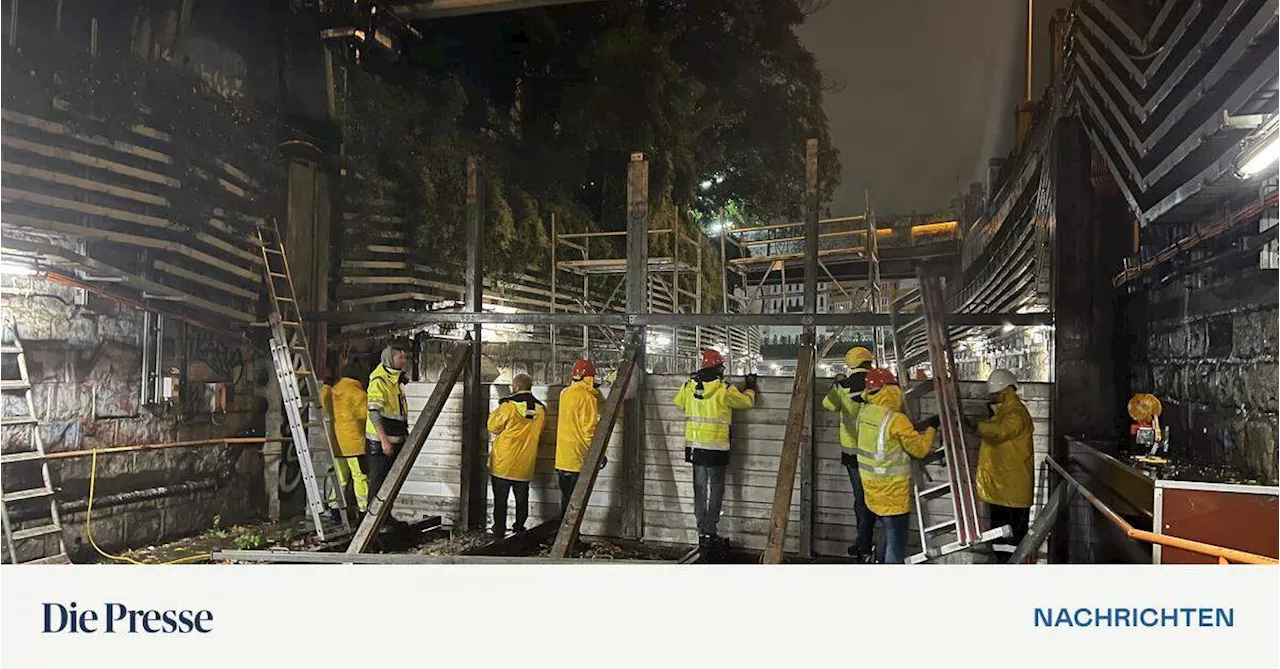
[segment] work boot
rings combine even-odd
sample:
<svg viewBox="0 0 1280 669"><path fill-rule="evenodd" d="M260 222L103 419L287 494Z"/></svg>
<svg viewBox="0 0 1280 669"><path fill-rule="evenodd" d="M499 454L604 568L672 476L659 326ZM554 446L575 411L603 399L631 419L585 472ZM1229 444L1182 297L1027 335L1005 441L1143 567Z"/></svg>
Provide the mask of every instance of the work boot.
<svg viewBox="0 0 1280 669"><path fill-rule="evenodd" d="M710 548L714 543L714 535L704 533L700 533L698 539L698 546L704 548Z"/></svg>
<svg viewBox="0 0 1280 669"><path fill-rule="evenodd" d="M526 531L525 525L518 524L512 527L513 533L522 533Z"/></svg>
<svg viewBox="0 0 1280 669"><path fill-rule="evenodd" d="M336 508L331 508L328 513L330 523L336 525L340 524L342 520L341 514L341 510Z"/></svg>

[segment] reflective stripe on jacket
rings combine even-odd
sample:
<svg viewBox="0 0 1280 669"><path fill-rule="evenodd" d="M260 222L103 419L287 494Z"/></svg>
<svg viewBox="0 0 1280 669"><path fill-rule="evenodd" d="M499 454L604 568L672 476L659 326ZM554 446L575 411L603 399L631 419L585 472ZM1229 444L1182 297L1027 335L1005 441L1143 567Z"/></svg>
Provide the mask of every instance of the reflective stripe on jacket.
<svg viewBox="0 0 1280 669"><path fill-rule="evenodd" d="M857 429L859 412L865 404L862 394L862 389L865 385L865 375L869 370L862 368L855 368L845 383L833 383L822 404L826 411L840 413L840 428L839 432L841 447L844 452L853 454L857 451L858 437Z"/></svg>
<svg viewBox="0 0 1280 669"><path fill-rule="evenodd" d="M596 428L599 418L598 410L601 394L594 386L594 377L586 377L571 384L562 390L559 397L557 423L555 468L566 472L580 472Z"/></svg>
<svg viewBox="0 0 1280 669"><path fill-rule="evenodd" d="M515 481L531 481L535 471L540 437L545 425L546 409L529 393L520 393L501 400L499 406L489 415L486 428L495 435L489 458L489 469L492 476Z"/></svg>
<svg viewBox="0 0 1280 669"><path fill-rule="evenodd" d="M407 435L407 406L401 382L402 372L379 364L370 375L367 390L367 412L377 411L384 422L384 430L388 436L388 441L394 444L402 443ZM366 417L365 426L366 439L375 442L381 441L371 418Z"/></svg>
<svg viewBox="0 0 1280 669"><path fill-rule="evenodd" d="M685 447L706 450L728 451L730 447L729 433L732 411L751 408L754 404L755 393L751 390L741 391L719 379L705 382L690 378L679 390L674 400L675 405L686 413L685 432Z"/></svg>
<svg viewBox="0 0 1280 669"><path fill-rule="evenodd" d="M326 408L330 415L339 451L343 457L355 457L365 453L365 440L364 425L367 419L367 399L365 391L358 380L345 377L338 380L329 392ZM322 390L322 397L326 394Z"/></svg>
<svg viewBox="0 0 1280 669"><path fill-rule="evenodd" d="M901 412L901 389L897 386L886 386L880 390L867 396L868 403L860 409L857 425L858 442L857 457L866 502L869 509L878 516L892 516L908 513L910 509L910 457L921 458L929 454L936 432L932 427L921 433L916 431L909 418Z"/></svg>
<svg viewBox="0 0 1280 669"><path fill-rule="evenodd" d="M1034 467L1033 442L1033 422L1026 407L1013 388L1005 388L995 406L994 417L977 423L977 433L981 439L976 480L979 498L989 504L1011 507L1026 508L1032 506Z"/></svg>

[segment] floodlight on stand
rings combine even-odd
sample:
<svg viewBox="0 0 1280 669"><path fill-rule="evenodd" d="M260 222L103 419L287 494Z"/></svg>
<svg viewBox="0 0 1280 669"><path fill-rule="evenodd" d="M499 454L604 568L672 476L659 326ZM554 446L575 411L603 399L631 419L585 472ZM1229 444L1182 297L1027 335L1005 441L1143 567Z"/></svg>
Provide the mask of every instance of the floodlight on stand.
<svg viewBox="0 0 1280 669"><path fill-rule="evenodd" d="M1242 178L1250 178L1267 170L1275 164L1280 156L1280 125L1280 115L1267 125L1265 130L1246 141L1246 147L1240 154L1236 162L1238 175Z"/></svg>

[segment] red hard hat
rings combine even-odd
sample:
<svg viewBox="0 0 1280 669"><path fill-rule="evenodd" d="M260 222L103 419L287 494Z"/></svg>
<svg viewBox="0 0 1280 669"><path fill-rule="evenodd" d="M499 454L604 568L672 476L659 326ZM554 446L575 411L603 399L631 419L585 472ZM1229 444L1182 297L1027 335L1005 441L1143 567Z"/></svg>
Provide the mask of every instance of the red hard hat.
<svg viewBox="0 0 1280 669"><path fill-rule="evenodd" d="M713 349L704 349L701 351L700 364L700 369L704 369L719 366L724 364L724 360L720 353Z"/></svg>
<svg viewBox="0 0 1280 669"><path fill-rule="evenodd" d="M871 369L866 375L865 380L865 389L868 391L875 391L887 385L898 385L898 381L894 375L890 370L883 368Z"/></svg>
<svg viewBox="0 0 1280 669"><path fill-rule="evenodd" d="M571 374L573 378L578 378L595 377L597 374L597 370L594 364L589 361L580 359L575 362Z"/></svg>

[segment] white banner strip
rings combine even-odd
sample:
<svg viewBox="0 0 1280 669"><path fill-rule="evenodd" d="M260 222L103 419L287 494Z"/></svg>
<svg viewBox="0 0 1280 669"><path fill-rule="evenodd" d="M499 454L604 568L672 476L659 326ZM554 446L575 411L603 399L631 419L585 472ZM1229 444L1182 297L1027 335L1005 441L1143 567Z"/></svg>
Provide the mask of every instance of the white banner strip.
<svg viewBox="0 0 1280 669"><path fill-rule="evenodd" d="M865 666L880 658L895 667L934 665L1118 666L1131 661L1147 666L1278 666L1280 570L1268 567L994 566L952 567L830 566L746 566L594 565L588 569L571 566L216 566L156 567L86 566L0 568L0 658L5 666L163 667L355 667L401 660L417 666L485 666L554 667L602 665L707 666Z"/></svg>

